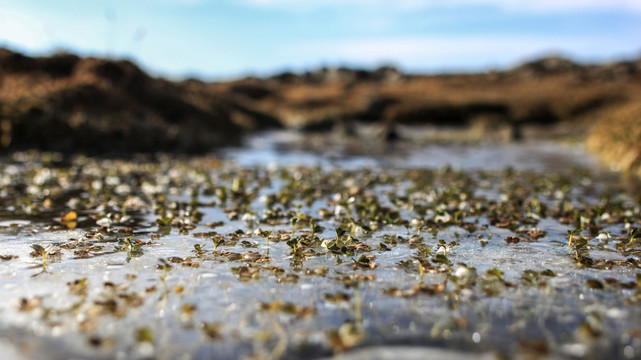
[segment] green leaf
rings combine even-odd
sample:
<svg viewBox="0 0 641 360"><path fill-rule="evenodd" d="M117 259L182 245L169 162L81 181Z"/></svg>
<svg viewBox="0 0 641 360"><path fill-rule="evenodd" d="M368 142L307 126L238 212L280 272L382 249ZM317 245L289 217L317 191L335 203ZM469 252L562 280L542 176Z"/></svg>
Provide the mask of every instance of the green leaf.
<svg viewBox="0 0 641 360"><path fill-rule="evenodd" d="M155 221L161 226L169 226L172 220L172 218L171 217L163 216Z"/></svg>
<svg viewBox="0 0 641 360"><path fill-rule="evenodd" d="M381 242L380 244L379 242L378 248L379 250L384 251L391 251L391 248L386 245L385 244Z"/></svg>
<svg viewBox="0 0 641 360"><path fill-rule="evenodd" d="M493 269L489 269L485 271L486 276L493 276L499 278L497 279L502 279L503 274L504 273L499 270L495 268L491 268Z"/></svg>

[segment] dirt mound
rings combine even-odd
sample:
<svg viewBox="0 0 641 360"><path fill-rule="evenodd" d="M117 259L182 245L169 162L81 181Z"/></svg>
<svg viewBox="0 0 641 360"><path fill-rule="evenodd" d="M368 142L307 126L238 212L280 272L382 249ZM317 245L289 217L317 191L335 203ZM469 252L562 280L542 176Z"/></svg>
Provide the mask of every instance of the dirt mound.
<svg viewBox="0 0 641 360"><path fill-rule="evenodd" d="M581 69L581 66L568 59L554 56L536 60L522 64L509 71L511 73L517 76L528 77L537 77L577 71Z"/></svg>
<svg viewBox="0 0 641 360"><path fill-rule="evenodd" d="M277 124L270 116L247 106L229 94L212 91L203 92L193 91L193 85L152 78L130 61L83 58L68 54L57 54L50 57L30 57L1 48L0 55L1 82L0 91L1 146L10 149L32 148L67 152L116 153L163 151L190 152L202 152L217 146L231 144L238 140L243 131L250 129L250 122ZM233 120L244 118L243 125Z"/></svg>
<svg viewBox="0 0 641 360"><path fill-rule="evenodd" d="M83 58L70 54L57 54L47 57L32 57L0 48L0 145L8 150L29 148L75 152L188 151L205 151L215 146L233 143L245 132L274 127L287 127L315 131L335 129L353 129L353 122L381 123L391 132L396 124L412 124L471 129L479 139L496 139L496 132L506 132L508 138L566 136L582 139L589 133L591 148L609 154L606 144L614 141L615 133L639 121L638 105L641 101L641 59L596 65L579 64L563 58L553 57L529 62L503 72L494 71L476 74L407 75L390 66L373 70L338 68L324 68L299 74L285 73L267 78L247 78L229 82L209 83L197 80L172 81L151 77L130 61ZM636 149L635 144L641 143L641 134L626 131L625 149ZM638 157L627 154L623 168L640 168ZM618 150L606 156L614 161L625 151ZM617 124L608 129L609 121Z"/></svg>
<svg viewBox="0 0 641 360"><path fill-rule="evenodd" d="M344 69L326 69L300 74L286 73L266 80L272 87L270 96L253 97L259 106L268 109L286 125L304 128L331 128L335 124L354 119L369 122L384 121L388 123L415 124L428 124L459 127L473 125L480 118L492 117L497 124L514 124L527 127L554 127L568 123L584 123L585 117L602 110L635 100L641 92L639 62L623 62L601 65L581 65L562 58L553 57L530 62L504 72L492 72L477 74L456 74L427 76L405 75L392 68L384 68L371 72L361 70L350 72ZM582 125L579 130L586 131Z"/></svg>

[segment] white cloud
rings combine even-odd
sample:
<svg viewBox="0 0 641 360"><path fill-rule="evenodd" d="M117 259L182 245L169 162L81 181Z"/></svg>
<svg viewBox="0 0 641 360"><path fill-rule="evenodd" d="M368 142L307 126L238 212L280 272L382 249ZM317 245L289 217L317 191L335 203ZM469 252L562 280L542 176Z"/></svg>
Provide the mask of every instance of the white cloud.
<svg viewBox="0 0 641 360"><path fill-rule="evenodd" d="M393 63L412 70L439 70L503 66L512 65L530 57L553 53L562 53L577 59L589 61L608 60L603 54L613 58L623 56L637 55L641 49L638 45L634 47L629 44L638 44L629 39L621 38L595 37L589 38L569 36L559 36L552 38L540 36L522 36L482 35L484 36L404 37L396 37L350 40L304 44L290 48L282 49L282 55L295 59L301 59L302 65L309 66L310 59L323 59L333 65L348 63L373 66L383 63Z"/></svg>
<svg viewBox="0 0 641 360"><path fill-rule="evenodd" d="M161 2L170 3L175 3L181 5L185 5L189 6L198 5L202 4L206 2L206 0L160 0Z"/></svg>
<svg viewBox="0 0 641 360"><path fill-rule="evenodd" d="M475 5L495 7L506 11L517 12L551 12L616 10L641 12L641 0L539 0L533 1L511 0L451 0L447 1L429 0L398 0L394 1L380 0L318 0L312 1L290 0L242 0L247 3L258 6L295 10L307 10L321 7L342 6L347 5L369 7L377 6L402 11L409 11L424 8L448 8Z"/></svg>
<svg viewBox="0 0 641 360"><path fill-rule="evenodd" d="M456 1L461 4L472 3L497 6L497 7L512 11L558 12L561 11L576 11L587 10L598 11L602 10L641 11L641 2L637 0L546 0L530 1L508 0L471 0L469 1Z"/></svg>
<svg viewBox="0 0 641 360"><path fill-rule="evenodd" d="M127 23L123 17L117 17L112 20L107 19L103 10L77 16L67 9L47 5L37 6L28 3L22 4L16 4L0 0L0 46L10 46L19 51L31 52L40 54L44 51L61 50L68 50L78 52L82 54L111 55L125 55L131 47L132 39L132 34L139 34L141 28L134 23Z"/></svg>
<svg viewBox="0 0 641 360"><path fill-rule="evenodd" d="M46 45L48 40L42 24L38 19L30 17L23 13L5 7L0 14L0 35L0 41L17 43L27 48L37 48Z"/></svg>

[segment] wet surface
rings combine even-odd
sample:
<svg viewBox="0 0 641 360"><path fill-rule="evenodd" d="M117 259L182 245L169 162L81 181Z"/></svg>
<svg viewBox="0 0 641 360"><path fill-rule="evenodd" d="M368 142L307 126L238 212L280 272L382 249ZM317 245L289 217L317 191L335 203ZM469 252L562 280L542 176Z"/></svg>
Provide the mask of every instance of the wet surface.
<svg viewBox="0 0 641 360"><path fill-rule="evenodd" d="M250 139L246 147L203 157L160 156L123 161L29 153L16 154L2 162L0 217L0 348L19 358L297 358L326 357L356 349L363 355L373 345L449 353L464 358L469 354L515 357L590 358L637 358L641 352L641 258L641 209L619 185L616 176L602 170L581 149L546 143L511 145L397 145L383 149L377 144L317 144L290 133L278 133Z"/></svg>

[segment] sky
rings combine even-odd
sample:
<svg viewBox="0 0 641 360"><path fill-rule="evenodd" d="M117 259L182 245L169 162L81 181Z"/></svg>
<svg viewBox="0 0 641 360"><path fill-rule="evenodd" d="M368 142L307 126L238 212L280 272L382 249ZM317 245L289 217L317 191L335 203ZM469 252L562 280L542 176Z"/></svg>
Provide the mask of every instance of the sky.
<svg viewBox="0 0 641 360"><path fill-rule="evenodd" d="M63 50L86 55L132 59L152 74L173 78L198 77L211 80L251 75L269 75L284 71L302 71L325 66L342 66L372 68L384 65L396 66L407 72L431 73L447 71L480 71L510 67L520 62L548 55L563 55L582 62L600 62L641 56L641 0L314 0L0 0L0 46L34 55L40 55Z"/></svg>

